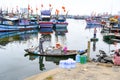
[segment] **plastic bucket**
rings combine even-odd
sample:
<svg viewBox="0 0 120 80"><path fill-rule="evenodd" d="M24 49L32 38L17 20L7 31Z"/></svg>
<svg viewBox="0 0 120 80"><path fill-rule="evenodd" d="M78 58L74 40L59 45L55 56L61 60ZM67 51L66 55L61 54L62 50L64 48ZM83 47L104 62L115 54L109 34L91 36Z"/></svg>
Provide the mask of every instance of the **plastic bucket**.
<svg viewBox="0 0 120 80"><path fill-rule="evenodd" d="M81 64L85 64L87 61L87 56L83 55L81 55L80 58L80 62Z"/></svg>

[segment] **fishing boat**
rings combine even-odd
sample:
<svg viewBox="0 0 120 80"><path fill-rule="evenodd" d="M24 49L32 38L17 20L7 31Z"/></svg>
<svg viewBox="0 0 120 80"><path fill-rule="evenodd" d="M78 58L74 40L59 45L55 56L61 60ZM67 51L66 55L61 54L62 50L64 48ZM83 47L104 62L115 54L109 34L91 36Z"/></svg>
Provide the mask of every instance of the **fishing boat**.
<svg viewBox="0 0 120 80"><path fill-rule="evenodd" d="M102 26L100 25L91 25L87 24L85 28L86 29L98 28L102 28Z"/></svg>
<svg viewBox="0 0 120 80"><path fill-rule="evenodd" d="M56 20L53 30L54 28L55 33L58 34L64 34L68 32L67 28L68 24L68 22L66 22L66 19L68 12L66 14L66 10L64 6L62 6L62 8L64 12L63 14L59 14L59 10L56 9Z"/></svg>
<svg viewBox="0 0 120 80"><path fill-rule="evenodd" d="M68 27L68 22L66 22L66 17L63 15L58 15L57 18L57 20L55 24L54 29L57 35L58 34L67 33L68 32L67 25Z"/></svg>
<svg viewBox="0 0 120 80"><path fill-rule="evenodd" d="M99 26L101 25L101 21L93 20L86 20L86 24L88 25L92 25Z"/></svg>
<svg viewBox="0 0 120 80"><path fill-rule="evenodd" d="M83 19L82 16L78 15L76 15L73 17L76 21L77 20Z"/></svg>
<svg viewBox="0 0 120 80"><path fill-rule="evenodd" d="M50 22L51 16L51 10L41 10L41 21L39 22L40 28L40 33L44 34L48 34L53 33L53 22Z"/></svg>
<svg viewBox="0 0 120 80"><path fill-rule="evenodd" d="M67 25L68 27L68 22L66 22L66 20L64 16L60 16L57 20L55 24L54 28L53 28L57 35L58 34L63 34L68 32Z"/></svg>
<svg viewBox="0 0 120 80"><path fill-rule="evenodd" d="M102 33L108 33L106 32L113 33L117 33L115 32L119 33L120 31L120 23L119 16L111 16L113 17L109 17L108 22L105 22L109 25L104 26L104 27L101 32Z"/></svg>
<svg viewBox="0 0 120 80"><path fill-rule="evenodd" d="M85 19L87 25L92 25L97 26L101 25L101 17L99 16L91 16Z"/></svg>
<svg viewBox="0 0 120 80"><path fill-rule="evenodd" d="M41 21L40 23L39 21L40 29L40 33L44 34L48 34L53 33L53 28L52 30L53 24L52 22L47 22Z"/></svg>
<svg viewBox="0 0 120 80"><path fill-rule="evenodd" d="M118 34L106 34L108 35L104 35L103 38L103 39L105 42L113 44L115 42L116 42L120 43L120 35Z"/></svg>
<svg viewBox="0 0 120 80"><path fill-rule="evenodd" d="M31 48L27 49L25 49L25 53L26 52L30 54L42 56L56 57L60 57L71 56L75 56L76 55L78 50L67 50L65 54L64 51L60 49L47 50L46 49L44 53L40 53L38 50L37 52L35 48L35 50L31 50ZM83 51L79 54L81 55L86 53L87 51L87 49Z"/></svg>
<svg viewBox="0 0 120 80"><path fill-rule="evenodd" d="M11 17L7 16L3 17L4 16L0 16L0 32L4 32L15 31L20 31L31 30L39 28L38 27L38 25L35 21L33 24L33 21L26 18L20 18L17 16L18 17L15 16Z"/></svg>

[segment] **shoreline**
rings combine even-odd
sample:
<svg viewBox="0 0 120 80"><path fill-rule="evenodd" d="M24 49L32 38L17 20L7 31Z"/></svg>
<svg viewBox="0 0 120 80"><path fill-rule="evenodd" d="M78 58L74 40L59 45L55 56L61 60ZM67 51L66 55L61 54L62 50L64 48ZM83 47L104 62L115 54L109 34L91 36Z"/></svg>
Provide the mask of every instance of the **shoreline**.
<svg viewBox="0 0 120 80"><path fill-rule="evenodd" d="M90 62L85 63L87 64L83 64L77 63L75 68L69 69L59 68L59 67L48 71L46 72L41 73L36 75L34 75L23 80L119 80L120 72L120 66L114 66L111 64L100 63Z"/></svg>
<svg viewBox="0 0 120 80"><path fill-rule="evenodd" d="M48 77L51 76L52 76L62 71L65 71L61 68L57 68L50 70L36 75L34 75L23 80L43 80Z"/></svg>

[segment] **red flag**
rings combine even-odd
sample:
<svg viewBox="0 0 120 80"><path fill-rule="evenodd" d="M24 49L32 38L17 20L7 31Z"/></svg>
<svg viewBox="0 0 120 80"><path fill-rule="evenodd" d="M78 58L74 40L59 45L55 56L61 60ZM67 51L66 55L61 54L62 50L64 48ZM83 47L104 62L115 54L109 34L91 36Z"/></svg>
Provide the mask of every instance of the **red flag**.
<svg viewBox="0 0 120 80"><path fill-rule="evenodd" d="M59 14L59 10L57 8L55 13L58 15Z"/></svg>
<svg viewBox="0 0 120 80"><path fill-rule="evenodd" d="M65 9L64 5L63 7L62 5L62 9Z"/></svg>
<svg viewBox="0 0 120 80"><path fill-rule="evenodd" d="M41 4L41 7L43 7L43 4Z"/></svg>
<svg viewBox="0 0 120 80"><path fill-rule="evenodd" d="M49 4L49 7L51 7L51 4Z"/></svg>
<svg viewBox="0 0 120 80"><path fill-rule="evenodd" d="M28 10L30 10L30 5L28 3Z"/></svg>

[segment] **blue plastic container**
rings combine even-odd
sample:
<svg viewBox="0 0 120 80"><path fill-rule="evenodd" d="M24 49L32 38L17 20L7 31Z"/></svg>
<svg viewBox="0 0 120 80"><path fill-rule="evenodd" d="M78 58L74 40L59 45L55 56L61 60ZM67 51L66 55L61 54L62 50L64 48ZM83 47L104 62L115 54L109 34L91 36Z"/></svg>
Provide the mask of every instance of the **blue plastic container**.
<svg viewBox="0 0 120 80"><path fill-rule="evenodd" d="M77 61L75 62L80 62L80 56L81 55L77 54L75 60Z"/></svg>

